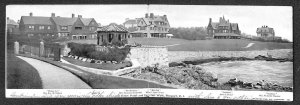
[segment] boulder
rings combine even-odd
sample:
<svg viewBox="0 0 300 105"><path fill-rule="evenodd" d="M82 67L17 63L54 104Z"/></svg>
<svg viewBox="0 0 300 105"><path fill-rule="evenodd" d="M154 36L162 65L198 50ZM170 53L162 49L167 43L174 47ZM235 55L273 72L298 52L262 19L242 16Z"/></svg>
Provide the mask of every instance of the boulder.
<svg viewBox="0 0 300 105"><path fill-rule="evenodd" d="M87 58L83 58L82 61L86 62L87 60Z"/></svg>
<svg viewBox="0 0 300 105"><path fill-rule="evenodd" d="M103 63L99 60L96 60L95 63L97 64L101 64Z"/></svg>
<svg viewBox="0 0 300 105"><path fill-rule="evenodd" d="M88 59L85 61L90 63L91 61L91 59Z"/></svg>
<svg viewBox="0 0 300 105"><path fill-rule="evenodd" d="M261 89L261 86L259 85L254 85L253 87L256 89Z"/></svg>
<svg viewBox="0 0 300 105"><path fill-rule="evenodd" d="M80 60L81 60L84 58L82 57L77 58Z"/></svg>

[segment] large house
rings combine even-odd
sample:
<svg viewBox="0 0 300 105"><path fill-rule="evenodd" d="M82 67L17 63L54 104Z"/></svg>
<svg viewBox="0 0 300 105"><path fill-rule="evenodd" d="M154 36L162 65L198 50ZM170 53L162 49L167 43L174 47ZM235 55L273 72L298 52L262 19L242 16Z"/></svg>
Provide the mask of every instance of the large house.
<svg viewBox="0 0 300 105"><path fill-rule="evenodd" d="M275 32L273 28L267 26L263 26L259 28L257 28L256 33L257 33L257 37L264 38L262 39L268 40L272 40L281 39L281 37L277 37L275 36Z"/></svg>
<svg viewBox="0 0 300 105"><path fill-rule="evenodd" d="M94 31L96 31L98 27L98 23L96 22L94 18L84 18L80 15L79 14L77 18L73 13L71 17L64 17L56 16L53 12L50 17L34 16L31 12L29 16L22 16L20 22L19 27L21 34L22 35L26 35L30 37L32 36L45 37L55 37L60 38L62 37L70 39L88 39L92 38L96 39L97 33Z"/></svg>
<svg viewBox="0 0 300 105"><path fill-rule="evenodd" d="M224 16L222 17L220 17L219 22L212 22L212 20L213 19L209 18L209 23L207 27L207 31L208 37L211 37L215 39L240 39L241 37L241 31L239 29L238 23L230 23L229 20L225 20Z"/></svg>
<svg viewBox="0 0 300 105"><path fill-rule="evenodd" d="M132 37L167 37L168 32L169 34L170 25L169 23L166 15L161 16L155 15L152 13L151 12L149 16L147 12L147 14L145 14L145 17L133 19L128 19L128 17L124 23L123 22L124 27L125 27L129 30L131 38Z"/></svg>
<svg viewBox="0 0 300 105"><path fill-rule="evenodd" d="M7 25L6 23L7 27L7 34L15 34L19 33L19 24L13 20L8 17L7 18Z"/></svg>

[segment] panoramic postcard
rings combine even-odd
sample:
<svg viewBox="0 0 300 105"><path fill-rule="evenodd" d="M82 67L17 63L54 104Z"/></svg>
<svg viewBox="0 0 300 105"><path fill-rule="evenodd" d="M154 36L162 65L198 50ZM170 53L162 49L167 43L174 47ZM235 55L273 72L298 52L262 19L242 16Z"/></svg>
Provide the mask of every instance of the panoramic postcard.
<svg viewBox="0 0 300 105"><path fill-rule="evenodd" d="M164 94L181 94L173 97L196 98L187 94L203 92L217 94L213 92L222 92L228 96L242 94L247 96L242 99L270 100L289 101L293 100L293 20L292 7L286 6L249 6L195 5L153 5L148 5L7 5L6 12L6 97L40 97L51 94L60 94L62 98L64 94L78 94L83 90L93 90L93 93L105 98L105 93L97 94L96 90L111 91L107 97L119 97L114 92L124 90L122 94L126 97L125 92L136 94L135 97L145 96L141 90L146 89L154 94L158 94L164 97L169 97ZM213 95L206 95L202 97L214 98ZM66 92L60 89L75 90ZM43 95L39 96L38 91L42 91ZM29 92L36 93L31 96ZM243 98L228 98L232 99L241 99Z"/></svg>

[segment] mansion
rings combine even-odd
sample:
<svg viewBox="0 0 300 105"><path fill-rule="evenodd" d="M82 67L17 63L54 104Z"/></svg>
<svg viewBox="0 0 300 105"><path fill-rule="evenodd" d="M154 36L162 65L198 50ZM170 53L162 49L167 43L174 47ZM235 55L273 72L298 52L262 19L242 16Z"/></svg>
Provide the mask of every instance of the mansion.
<svg viewBox="0 0 300 105"><path fill-rule="evenodd" d="M74 14L73 14L69 17L65 17L55 16L55 13L52 13L51 16L47 17L39 16L33 16L33 13L30 13L29 16L22 16L20 20L19 26L19 30L21 35L25 35L29 37L55 37L59 38L76 39L96 39L97 35L96 31L99 26L95 19L93 18L83 18L82 15L78 15L76 18Z"/></svg>
<svg viewBox="0 0 300 105"><path fill-rule="evenodd" d="M222 17L220 17L219 22L212 22L212 20L213 19L209 18L209 23L207 27L207 31L208 37L210 37L216 39L240 39L241 37L241 31L239 29L238 23L230 23L229 20L225 20L224 16Z"/></svg>
<svg viewBox="0 0 300 105"><path fill-rule="evenodd" d="M265 40L277 40L282 38L280 37L275 36L275 32L273 28L267 26L263 26L258 28L257 27L256 34L257 32L257 37L259 37Z"/></svg>
<svg viewBox="0 0 300 105"><path fill-rule="evenodd" d="M129 30L131 38L132 37L149 37L147 38L154 37L168 37L167 33L168 34L169 33L170 25L169 23L166 15L161 16L155 15L152 13L151 12L149 16L147 12L147 14L145 14L145 17L133 19L129 19L127 18L123 25L125 27Z"/></svg>

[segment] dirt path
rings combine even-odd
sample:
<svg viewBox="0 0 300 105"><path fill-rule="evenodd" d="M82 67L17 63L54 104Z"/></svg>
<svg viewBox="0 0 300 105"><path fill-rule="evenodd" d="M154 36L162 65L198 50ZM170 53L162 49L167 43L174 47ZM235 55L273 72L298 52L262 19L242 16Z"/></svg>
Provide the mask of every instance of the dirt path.
<svg viewBox="0 0 300 105"><path fill-rule="evenodd" d="M250 43L245 47L242 48L248 48L255 44L256 43Z"/></svg>
<svg viewBox="0 0 300 105"><path fill-rule="evenodd" d="M44 90L45 89L90 89L91 87L87 85L87 84L77 77L71 73L63 69L45 62L38 60L30 58L25 57L17 56L18 57L29 63L31 65L37 70L41 78Z"/></svg>

